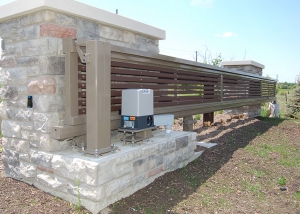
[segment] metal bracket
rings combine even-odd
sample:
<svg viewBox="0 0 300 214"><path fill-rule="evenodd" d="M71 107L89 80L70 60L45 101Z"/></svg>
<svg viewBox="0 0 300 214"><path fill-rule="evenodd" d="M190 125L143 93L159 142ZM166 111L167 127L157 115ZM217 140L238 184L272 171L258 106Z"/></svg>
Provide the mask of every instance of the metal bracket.
<svg viewBox="0 0 300 214"><path fill-rule="evenodd" d="M81 49L79 45L78 46L76 42L76 49L82 63L83 63L91 62L90 54L88 53L84 53Z"/></svg>

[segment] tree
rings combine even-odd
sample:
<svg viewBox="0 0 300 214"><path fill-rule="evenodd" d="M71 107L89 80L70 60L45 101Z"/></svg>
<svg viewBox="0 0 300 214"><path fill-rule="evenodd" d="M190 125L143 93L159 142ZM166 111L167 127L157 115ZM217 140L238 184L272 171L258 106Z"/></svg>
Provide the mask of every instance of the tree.
<svg viewBox="0 0 300 214"><path fill-rule="evenodd" d="M222 60L223 60L221 56L221 53L215 55L215 57L212 57L211 51L209 50L207 46L205 46L205 50L202 52L203 51L198 51L196 52L197 56L198 59L198 57L200 58L199 62L206 64L208 64L220 67L221 65Z"/></svg>

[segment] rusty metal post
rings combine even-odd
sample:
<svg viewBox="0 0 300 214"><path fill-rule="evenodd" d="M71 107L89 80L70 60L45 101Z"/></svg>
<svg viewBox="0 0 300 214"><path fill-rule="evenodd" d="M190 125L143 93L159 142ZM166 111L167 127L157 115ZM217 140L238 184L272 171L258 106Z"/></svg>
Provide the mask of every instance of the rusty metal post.
<svg viewBox="0 0 300 214"><path fill-rule="evenodd" d="M111 147L111 103L111 47L110 43L103 42L99 41L87 41L86 44L86 60L87 74L86 78L87 111L86 115L87 125L86 129L87 131L87 146L86 153L93 154L97 156L101 153L111 151L116 149Z"/></svg>

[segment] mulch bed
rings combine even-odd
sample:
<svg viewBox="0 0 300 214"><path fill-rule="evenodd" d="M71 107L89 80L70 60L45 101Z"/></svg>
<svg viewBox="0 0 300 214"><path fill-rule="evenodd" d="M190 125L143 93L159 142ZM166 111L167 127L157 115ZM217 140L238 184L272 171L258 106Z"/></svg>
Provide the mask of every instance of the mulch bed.
<svg viewBox="0 0 300 214"><path fill-rule="evenodd" d="M206 185L212 185L216 177L220 180L233 179L240 179L240 171L233 177L233 171L241 160L245 160L255 166L256 160L245 156L241 151L248 145L254 142L257 136L269 132L274 132L274 139L269 140L276 140L275 133L281 132L290 137L291 140L300 139L300 135L299 126L289 121L282 125L278 121L274 123L267 122L256 119L251 119L245 118L232 120L226 115L217 115L215 119L216 123L212 126L208 127L202 127L202 121L198 121L193 130L198 133L197 140L207 142L217 143L218 145L209 149L201 147L197 147L197 151L205 150L199 158L192 162L186 167L166 174L158 178L152 183L134 194L115 203L106 209L107 212L118 213L199 213L215 213L218 208L214 209L205 207L205 204L199 201L197 203L190 199L191 204L181 204L182 202L199 194L198 190ZM68 202L52 196L32 186L14 179L0 176L0 213L89 213L84 208L80 212L75 210L73 205ZM272 213L265 210L256 208L258 202L253 200L248 203L241 202L241 206L229 205L229 207L220 209L217 213ZM299 201L295 202L297 206L293 206L282 199L284 201L277 201L277 204L273 204L271 210L278 209L278 213L300 213ZM242 197L248 197L236 191L228 195L234 204L238 204ZM278 200L277 191L272 189L267 191L268 200L273 202ZM288 189L295 192L300 191L299 184L295 181ZM173 128L177 130L183 129L180 125L176 124ZM294 172L287 171L287 176L294 177ZM3 166L0 160L0 174L3 173ZM221 123L221 117L227 122ZM213 191L209 194L216 195ZM257 166L263 166L258 163ZM236 188L232 186L228 188Z"/></svg>

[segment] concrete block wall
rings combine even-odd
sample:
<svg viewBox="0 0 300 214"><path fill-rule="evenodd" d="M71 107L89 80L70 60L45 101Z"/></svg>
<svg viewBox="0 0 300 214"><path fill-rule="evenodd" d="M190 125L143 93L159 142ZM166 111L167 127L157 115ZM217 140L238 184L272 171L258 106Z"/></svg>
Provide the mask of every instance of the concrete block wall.
<svg viewBox="0 0 300 214"><path fill-rule="evenodd" d="M44 152L50 152L65 149L69 146L67 141L58 141L51 138L50 133L52 126L63 125L64 121L64 73L65 67L64 60L64 56L62 52L62 38L76 38L107 41L117 45L155 53L159 53L158 44L158 40L134 32L105 25L97 22L51 10L41 10L36 12L24 15L0 22L0 38L3 39L2 53L0 61L0 83L2 87L0 92L2 100L0 113L0 117L3 119L2 124L3 144L4 146L3 157L6 173L13 177L20 177L20 157L31 157L32 152L36 150ZM33 95L33 108L27 108L27 99L28 95Z"/></svg>

